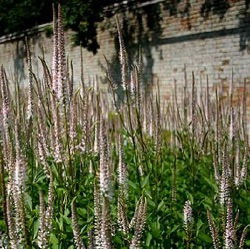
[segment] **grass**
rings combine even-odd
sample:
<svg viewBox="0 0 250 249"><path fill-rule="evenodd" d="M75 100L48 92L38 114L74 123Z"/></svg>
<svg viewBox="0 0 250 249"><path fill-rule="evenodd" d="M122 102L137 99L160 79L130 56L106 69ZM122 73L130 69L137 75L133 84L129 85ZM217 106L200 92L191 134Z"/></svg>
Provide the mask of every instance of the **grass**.
<svg viewBox="0 0 250 249"><path fill-rule="evenodd" d="M10 83L2 66L1 71L1 94L0 99L2 119L1 127L0 174L0 233L1 248L163 248L242 248L250 246L250 239L246 236L250 219L249 179L247 173L249 166L249 151L246 106L247 87L245 82L244 89L235 104L234 85L232 81L227 97L223 99L218 88L212 93L209 84L198 92L194 78L191 86L184 82L183 99L177 99L177 86L173 86L173 98L167 103L162 103L159 94L144 94L140 57L138 64L130 67L127 62L127 56L118 19L117 23L120 48L121 84L113 79L107 71L107 78L110 84L110 94L99 91L97 82L88 84L82 80L80 89L74 89L76 84L72 81L66 65L60 4L57 16L54 6L54 49L52 70L48 69L45 61L41 60L44 71L44 79L37 79L32 72L32 65L28 48L29 68L29 85L27 93L15 83L15 91L9 92ZM117 89L122 85L122 95ZM108 99L114 100L111 105Z"/></svg>

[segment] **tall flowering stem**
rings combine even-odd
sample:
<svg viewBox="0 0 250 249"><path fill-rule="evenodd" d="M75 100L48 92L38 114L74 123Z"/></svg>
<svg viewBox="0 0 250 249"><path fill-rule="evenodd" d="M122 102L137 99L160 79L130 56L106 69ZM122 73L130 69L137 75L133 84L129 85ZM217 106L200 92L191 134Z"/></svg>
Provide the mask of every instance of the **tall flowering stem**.
<svg viewBox="0 0 250 249"><path fill-rule="evenodd" d="M215 225L213 219L212 221L212 216L210 211L208 209L207 211L207 216L209 227L209 228L213 242L213 245L214 249L218 249L220 248L219 243L219 238L218 231Z"/></svg>
<svg viewBox="0 0 250 249"><path fill-rule="evenodd" d="M122 83L123 91L124 89L126 96L130 91L128 81L128 58L124 43L124 39L123 41L121 26L118 18L116 15L116 23L118 35L119 45L119 55L121 70Z"/></svg>
<svg viewBox="0 0 250 249"><path fill-rule="evenodd" d="M191 245L192 232L193 220L193 214L192 205L190 201L188 201L190 200L186 201L183 210L183 216L184 228L186 232L186 238L187 248L189 249Z"/></svg>
<svg viewBox="0 0 250 249"><path fill-rule="evenodd" d="M232 249L234 248L235 234L233 223L233 205L232 200L230 197L227 202L226 220L226 224L224 236L224 243L225 249Z"/></svg>
<svg viewBox="0 0 250 249"><path fill-rule="evenodd" d="M126 165L124 161L123 149L122 146L122 136L120 133L118 136L118 152L119 156L118 169L118 182L120 191L124 194L124 197L127 197L128 195L128 178L127 174L128 174Z"/></svg>
<svg viewBox="0 0 250 249"><path fill-rule="evenodd" d="M109 200L107 197L103 196L102 201L101 222L101 234L102 248L105 249L111 249L111 224L110 211L110 207Z"/></svg>
<svg viewBox="0 0 250 249"><path fill-rule="evenodd" d="M66 103L68 101L67 94L68 96L67 82L66 67L65 48L64 33L63 28L62 9L61 3L59 3L58 6L58 17L57 26L58 32L57 30L58 36L58 42L57 46L58 46L57 50L58 54L58 90L57 94L58 100L64 102L62 103Z"/></svg>
<svg viewBox="0 0 250 249"><path fill-rule="evenodd" d="M143 233L146 221L147 206L147 202L146 198L142 196L138 202L137 206L133 219L131 220L130 227L134 227L134 234L131 241L129 248L132 249L139 249L140 247L141 240L142 234Z"/></svg>
<svg viewBox="0 0 250 249"><path fill-rule="evenodd" d="M101 248L101 241L102 243L101 234L101 212L100 195L99 191L96 181L94 184L94 238L95 236L94 241L95 248Z"/></svg>
<svg viewBox="0 0 250 249"><path fill-rule="evenodd" d="M31 120L31 119L33 115L33 111L34 107L33 108L34 96L33 75L32 66L31 53L29 43L27 38L26 40L27 54L28 62L29 78L29 82L28 99L27 116L27 120Z"/></svg>
<svg viewBox="0 0 250 249"><path fill-rule="evenodd" d="M226 203L230 196L230 165L228 155L227 147L225 145L224 149L222 166L222 170L220 182L220 204L222 205Z"/></svg>
<svg viewBox="0 0 250 249"><path fill-rule="evenodd" d="M56 8L54 2L53 4L53 33L54 37L53 46L52 66L52 89L54 93L57 93L58 91L58 25Z"/></svg>
<svg viewBox="0 0 250 249"><path fill-rule="evenodd" d="M75 200L73 200L71 204L72 221L73 231L74 238L77 249L85 249L85 247L80 236L80 232L78 223L77 219L77 215L76 206Z"/></svg>
<svg viewBox="0 0 250 249"><path fill-rule="evenodd" d="M46 232L45 215L45 206L44 193L41 191L39 194L40 208L39 212L40 218L39 225L38 240L38 244L39 248L43 249L46 248L47 244L46 237Z"/></svg>
<svg viewBox="0 0 250 249"><path fill-rule="evenodd" d="M247 225L244 229L241 236L239 247L239 249L243 249L244 247L245 240L246 238L247 230L250 226L250 225Z"/></svg>
<svg viewBox="0 0 250 249"><path fill-rule="evenodd" d="M106 133L105 124L103 118L101 118L100 121L100 179L99 177L100 183L100 191L106 196L112 197L111 196L111 182L110 167L108 159L107 137Z"/></svg>

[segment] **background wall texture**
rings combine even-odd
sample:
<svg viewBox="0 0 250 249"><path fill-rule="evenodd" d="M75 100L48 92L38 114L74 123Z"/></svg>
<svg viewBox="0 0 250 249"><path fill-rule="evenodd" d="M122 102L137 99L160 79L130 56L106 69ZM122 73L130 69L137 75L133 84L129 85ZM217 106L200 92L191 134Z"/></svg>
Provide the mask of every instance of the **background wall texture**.
<svg viewBox="0 0 250 249"><path fill-rule="evenodd" d="M143 82L148 90L153 89L159 81L162 99L168 99L172 90L173 82L176 81L178 87L182 89L185 70L188 83L192 78L193 71L198 85L205 86L207 76L211 87L219 85L223 88L228 88L228 83L233 79L235 85L241 88L245 79L249 82L250 76L250 0L178 0L166 1L156 0L127 8L125 4L117 10L123 31L125 43L128 51L130 62L135 62L138 56L138 52L141 48L143 56L143 69L144 73ZM115 78L119 81L119 68L116 26L114 18L106 17L104 21L98 24L98 41L100 48L96 55L83 49L83 56L84 76L86 80L96 77L104 87L106 83L105 73L106 65L104 54L112 65ZM23 86L28 79L26 49L23 37L0 37L0 64L3 64L10 78L18 80ZM53 37L46 36L50 24L40 26L37 32L28 35L32 56L34 73L42 78L41 64L37 56L43 57L51 66ZM66 31L66 47L68 60L72 60L74 69L74 77L76 82L80 82L80 47L74 47L71 41L72 32ZM106 12L115 12L116 10L111 9Z"/></svg>

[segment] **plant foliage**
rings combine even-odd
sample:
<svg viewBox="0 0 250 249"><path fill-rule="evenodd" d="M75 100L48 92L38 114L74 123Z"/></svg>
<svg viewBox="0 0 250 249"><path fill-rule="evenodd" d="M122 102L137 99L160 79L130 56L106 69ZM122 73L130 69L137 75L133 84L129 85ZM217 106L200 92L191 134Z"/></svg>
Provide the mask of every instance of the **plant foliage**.
<svg viewBox="0 0 250 249"><path fill-rule="evenodd" d="M215 93L210 92L209 84L201 90L199 99L194 77L188 92L188 83L184 81L183 98L177 101L177 85L173 89L173 98L165 105L161 102L159 93L146 95L141 83L141 57L136 65L129 67L121 29L116 18L120 53L121 82L115 82L108 70L107 77L110 84L110 93L103 93L99 90L97 82L83 82L77 90L67 69L61 7L60 3L54 10L54 46L52 68L48 68L46 62L41 59L44 72L44 79L37 79L33 73L28 41L27 43L29 74L28 92L15 83L14 91L10 92L10 82L3 66L0 72L1 137L0 150L0 248L51 248L55 249L88 248L225 248L248 248L250 244L248 233L250 221L249 201L250 182L247 172L249 168L249 152L246 107L247 100L245 83L242 93L235 102L233 81L226 99L221 97L217 88ZM117 91L118 84L122 86L122 91Z"/></svg>

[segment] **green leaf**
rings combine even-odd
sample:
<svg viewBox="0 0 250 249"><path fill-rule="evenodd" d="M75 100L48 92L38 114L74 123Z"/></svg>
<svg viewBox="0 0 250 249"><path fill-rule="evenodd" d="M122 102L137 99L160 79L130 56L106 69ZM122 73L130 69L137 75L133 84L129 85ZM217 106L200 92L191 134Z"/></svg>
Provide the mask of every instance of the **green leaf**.
<svg viewBox="0 0 250 249"><path fill-rule="evenodd" d="M161 235L161 230L156 228L152 228L152 234L153 238L159 238Z"/></svg>
<svg viewBox="0 0 250 249"><path fill-rule="evenodd" d="M203 177L206 182L207 182L210 187L212 187L216 192L218 189L218 188L215 182L211 180L211 179L207 177Z"/></svg>
<svg viewBox="0 0 250 249"><path fill-rule="evenodd" d="M25 195L24 199L25 197L25 201L29 209L30 210L34 209L32 207L32 199L30 195L26 192Z"/></svg>
<svg viewBox="0 0 250 249"><path fill-rule="evenodd" d="M187 199L191 201L192 205L194 203L194 199L192 194L191 193L187 193L188 198Z"/></svg>
<svg viewBox="0 0 250 249"><path fill-rule="evenodd" d="M65 211L64 216L67 217L68 217L69 213L70 215L70 210L67 208Z"/></svg>
<svg viewBox="0 0 250 249"><path fill-rule="evenodd" d="M143 180L141 184L141 187L144 188L148 182L149 180L149 175L147 175Z"/></svg>
<svg viewBox="0 0 250 249"><path fill-rule="evenodd" d="M71 219L69 217L63 216L62 216L64 221L65 221L66 224L70 225L71 223Z"/></svg>
<svg viewBox="0 0 250 249"><path fill-rule="evenodd" d="M151 192L148 189L145 189L145 192L144 192L146 197L150 198L148 199L148 201L152 201L153 198L152 198ZM154 206L156 205L154 204ZM150 200L149 200L150 199Z"/></svg>
<svg viewBox="0 0 250 249"><path fill-rule="evenodd" d="M39 227L39 220L38 219L34 222L33 226L34 232L33 237L34 235L34 238L37 236Z"/></svg>
<svg viewBox="0 0 250 249"><path fill-rule="evenodd" d="M212 243L212 240L210 236L202 232L200 232L198 237L203 241L207 243Z"/></svg>
<svg viewBox="0 0 250 249"><path fill-rule="evenodd" d="M150 233L147 234L146 243L147 248L149 246L152 239L152 234Z"/></svg>
<svg viewBox="0 0 250 249"><path fill-rule="evenodd" d="M58 245L58 240L53 232L52 234L51 232L50 237L50 241L52 244L53 245Z"/></svg>
<svg viewBox="0 0 250 249"><path fill-rule="evenodd" d="M129 180L128 181L128 185L135 189L136 191L137 187L136 184L133 182Z"/></svg>
<svg viewBox="0 0 250 249"><path fill-rule="evenodd" d="M86 216L87 212L88 211L84 208L78 208L78 214L82 216Z"/></svg>
<svg viewBox="0 0 250 249"><path fill-rule="evenodd" d="M157 210L158 208L158 211L162 209L160 208L162 208L164 204L164 200L162 200L159 204Z"/></svg>
<svg viewBox="0 0 250 249"><path fill-rule="evenodd" d="M150 207L154 208L156 207L156 205L152 199L152 196L151 198L147 198L147 199L148 206L152 206ZM145 195L148 196L148 195L149 194Z"/></svg>
<svg viewBox="0 0 250 249"><path fill-rule="evenodd" d="M171 230L170 234L176 231L179 227L179 225L175 225Z"/></svg>
<svg viewBox="0 0 250 249"><path fill-rule="evenodd" d="M201 228L204 224L200 218L197 223L196 234L197 237Z"/></svg>

